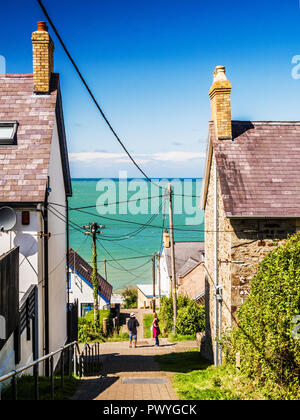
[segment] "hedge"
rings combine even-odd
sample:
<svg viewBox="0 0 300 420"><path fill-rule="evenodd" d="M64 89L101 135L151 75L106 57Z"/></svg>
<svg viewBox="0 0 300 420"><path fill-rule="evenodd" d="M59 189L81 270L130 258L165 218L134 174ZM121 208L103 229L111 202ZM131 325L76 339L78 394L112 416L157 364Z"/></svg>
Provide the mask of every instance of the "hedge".
<svg viewBox="0 0 300 420"><path fill-rule="evenodd" d="M272 398L282 398L291 399L299 397L300 353L300 341L295 333L296 328L295 321L300 312L300 233L288 238L286 242L271 252L264 259L259 266L257 274L252 281L249 296L238 312L238 327L233 329L230 335L225 338L227 360L234 365L236 353L240 351L241 359L241 371L254 380L263 388L267 397Z"/></svg>

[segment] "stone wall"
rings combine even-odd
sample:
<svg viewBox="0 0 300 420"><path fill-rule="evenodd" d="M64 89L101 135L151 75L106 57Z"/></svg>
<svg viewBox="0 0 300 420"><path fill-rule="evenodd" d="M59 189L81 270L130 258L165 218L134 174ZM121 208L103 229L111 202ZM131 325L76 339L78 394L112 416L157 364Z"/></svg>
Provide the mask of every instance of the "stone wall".
<svg viewBox="0 0 300 420"><path fill-rule="evenodd" d="M257 273L258 265L269 252L283 242L288 235L296 232L296 219L228 219L225 215L223 201L221 195L219 182L217 179L218 213L217 233L218 255L218 263L217 268L218 280L222 287L223 300L221 305L222 321L220 334L236 324L237 309L243 304L249 293L252 278ZM214 258L215 238L215 206L214 202L215 184L215 159L213 155L205 209L205 258L206 280L206 322L205 345L201 348L205 348L206 356L211 360L214 353L214 338L216 334L215 321L215 263Z"/></svg>
<svg viewBox="0 0 300 420"><path fill-rule="evenodd" d="M247 297L249 293L251 281L257 272L258 266L266 255L285 240L289 234L295 233L296 229L296 219L251 219L235 220L231 220L232 229L234 232L231 236L231 250L230 265L231 279L231 310L234 317L238 309Z"/></svg>

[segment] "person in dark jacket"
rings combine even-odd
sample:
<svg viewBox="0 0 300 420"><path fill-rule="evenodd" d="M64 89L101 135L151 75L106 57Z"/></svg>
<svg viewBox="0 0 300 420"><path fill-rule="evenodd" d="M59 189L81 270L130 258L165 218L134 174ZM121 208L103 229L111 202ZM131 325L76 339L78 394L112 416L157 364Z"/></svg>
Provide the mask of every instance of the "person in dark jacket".
<svg viewBox="0 0 300 420"><path fill-rule="evenodd" d="M133 312L130 314L130 318L127 325L129 333L129 341L130 339L129 345L130 349L132 346L132 340L133 342L133 346L135 349L137 342L137 327L139 327L139 324L136 318L134 313Z"/></svg>

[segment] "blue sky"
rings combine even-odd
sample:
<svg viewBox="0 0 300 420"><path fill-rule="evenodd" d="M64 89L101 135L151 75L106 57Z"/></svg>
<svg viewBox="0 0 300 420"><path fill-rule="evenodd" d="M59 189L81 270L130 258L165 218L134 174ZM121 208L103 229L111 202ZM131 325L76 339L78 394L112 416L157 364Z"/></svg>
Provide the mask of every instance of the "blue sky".
<svg viewBox="0 0 300 420"><path fill-rule="evenodd" d="M259 120L299 120L300 81L292 78L292 58L300 53L300 19L299 0L245 0L241 1L225 0L206 1L198 0L88 0L84 2L77 0L43 0L65 42L117 132L146 172L152 177L202 177L210 107L208 93L215 65L226 65L228 79L232 82L232 118ZM120 170L127 170L130 177L141 176L128 160L100 117L54 35L50 31L56 46L55 57L55 71L60 73L72 177L117 177ZM32 73L31 32L36 29L36 22L45 19L35 0L16 0L1 4L0 55L5 56L8 73Z"/></svg>

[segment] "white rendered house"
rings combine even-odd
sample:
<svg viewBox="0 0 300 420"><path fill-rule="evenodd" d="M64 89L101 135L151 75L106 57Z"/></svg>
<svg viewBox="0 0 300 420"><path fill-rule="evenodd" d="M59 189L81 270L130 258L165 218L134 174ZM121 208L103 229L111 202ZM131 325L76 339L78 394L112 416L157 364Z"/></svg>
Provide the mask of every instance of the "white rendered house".
<svg viewBox="0 0 300 420"><path fill-rule="evenodd" d="M59 76L53 72L53 44L45 24L40 22L37 31L32 34L34 72L28 75L20 74L0 76L0 209L7 206L16 213L16 224L8 231L0 231L0 256L15 247L19 246L19 298L20 302L32 284L38 287L38 317L39 357L61 347L67 340L67 294L66 290L67 278L66 268L67 262L67 231L66 220L68 209L68 199L72 194ZM32 359L32 352L28 351L21 363L25 364Z"/></svg>
<svg viewBox="0 0 300 420"><path fill-rule="evenodd" d="M92 275L93 269L77 252L70 248L69 253L69 288L70 304L78 300L78 316L85 316L87 312L91 311L93 308L93 296ZM107 307L111 304L112 291L112 287L99 273L97 274L99 287L98 292L98 304L100 309Z"/></svg>

